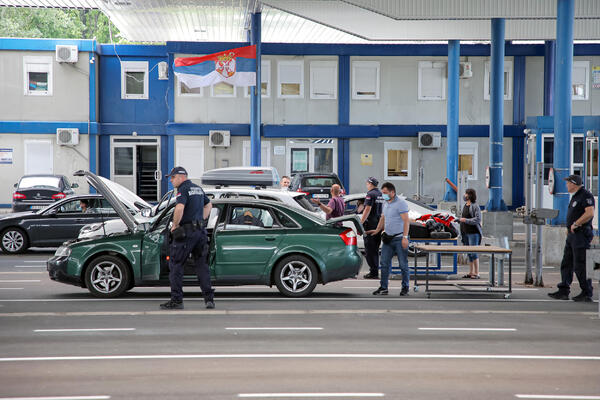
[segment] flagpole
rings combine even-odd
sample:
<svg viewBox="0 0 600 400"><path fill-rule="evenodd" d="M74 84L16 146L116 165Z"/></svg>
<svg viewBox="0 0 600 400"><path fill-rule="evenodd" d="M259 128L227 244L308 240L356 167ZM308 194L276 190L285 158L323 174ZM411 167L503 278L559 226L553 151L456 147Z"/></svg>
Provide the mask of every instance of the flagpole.
<svg viewBox="0 0 600 400"><path fill-rule="evenodd" d="M250 128L251 150L251 166L261 166L261 12L251 14L251 30L250 37L251 45L256 45L256 84L251 92L251 115Z"/></svg>

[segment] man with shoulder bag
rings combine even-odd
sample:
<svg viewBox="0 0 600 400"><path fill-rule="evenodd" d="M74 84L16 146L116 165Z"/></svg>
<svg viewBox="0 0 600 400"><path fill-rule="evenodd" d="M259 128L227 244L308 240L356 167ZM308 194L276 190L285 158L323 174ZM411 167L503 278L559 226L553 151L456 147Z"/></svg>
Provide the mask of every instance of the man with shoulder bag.
<svg viewBox="0 0 600 400"><path fill-rule="evenodd" d="M369 235L375 235L383 231L380 267L381 271L380 287L372 295L388 295L388 285L392 259L395 254L397 256L402 275L402 288L399 296L407 296L409 292L409 279L410 277L408 265L408 246L410 222L408 216L408 205L405 200L399 198L396 194L395 186L391 182L386 182L381 186L382 197L384 201L382 213L377 228L366 232Z"/></svg>

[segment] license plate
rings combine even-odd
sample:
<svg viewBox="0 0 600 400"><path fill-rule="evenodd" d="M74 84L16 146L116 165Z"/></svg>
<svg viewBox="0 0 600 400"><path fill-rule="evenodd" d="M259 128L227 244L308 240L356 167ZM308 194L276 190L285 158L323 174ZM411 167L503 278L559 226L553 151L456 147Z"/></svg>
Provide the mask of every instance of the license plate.
<svg viewBox="0 0 600 400"><path fill-rule="evenodd" d="M313 198L329 198L329 195L327 194L313 194Z"/></svg>
<svg viewBox="0 0 600 400"><path fill-rule="evenodd" d="M32 206L29 208L34 209L41 209L45 207L43 206Z"/></svg>

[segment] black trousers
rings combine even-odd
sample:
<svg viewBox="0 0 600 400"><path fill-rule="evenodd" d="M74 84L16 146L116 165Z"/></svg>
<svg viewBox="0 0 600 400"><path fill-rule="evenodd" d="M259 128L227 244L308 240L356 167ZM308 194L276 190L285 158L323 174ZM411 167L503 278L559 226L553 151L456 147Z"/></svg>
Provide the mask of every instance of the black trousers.
<svg viewBox="0 0 600 400"><path fill-rule="evenodd" d="M205 301L213 301L214 291L211 286L210 272L207 262L207 237L204 230L197 229L187 231L185 240L179 241L173 240L170 245L169 266L170 271L169 275L171 290L171 299L175 301L183 301L183 284L184 266L191 252L194 260L196 273L199 281L203 296Z"/></svg>
<svg viewBox="0 0 600 400"><path fill-rule="evenodd" d="M590 243L593 237L591 232L583 232L571 233L568 234L564 249L563 258L561 264L561 281L557 286L562 293L570 294L570 286L573 281L573 273L575 273L582 291L587 297L592 297L593 292L591 279L587 279L586 274L586 249L590 248Z"/></svg>
<svg viewBox="0 0 600 400"><path fill-rule="evenodd" d="M374 275L378 275L379 271L379 251L381 243L381 233L375 235L364 235L364 243L366 255L366 260L369 267L370 274Z"/></svg>

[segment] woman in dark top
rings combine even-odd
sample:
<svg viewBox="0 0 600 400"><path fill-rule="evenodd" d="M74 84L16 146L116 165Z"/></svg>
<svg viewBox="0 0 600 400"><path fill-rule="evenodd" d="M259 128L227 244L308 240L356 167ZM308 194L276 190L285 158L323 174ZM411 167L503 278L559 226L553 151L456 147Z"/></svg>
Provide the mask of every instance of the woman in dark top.
<svg viewBox="0 0 600 400"><path fill-rule="evenodd" d="M465 205L462 211L461 219L459 218L463 245L475 246L480 244L482 236L481 221L481 212L479 207L476 203L476 191L470 188L466 190L464 195ZM468 253L470 272L462 277L465 278L479 279L479 261L477 253Z"/></svg>

